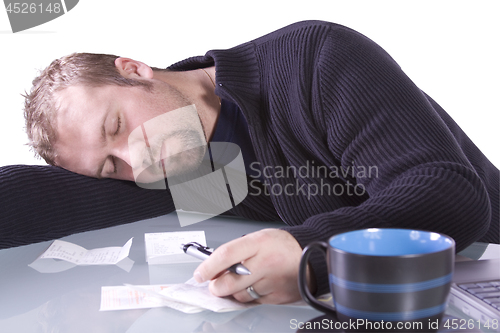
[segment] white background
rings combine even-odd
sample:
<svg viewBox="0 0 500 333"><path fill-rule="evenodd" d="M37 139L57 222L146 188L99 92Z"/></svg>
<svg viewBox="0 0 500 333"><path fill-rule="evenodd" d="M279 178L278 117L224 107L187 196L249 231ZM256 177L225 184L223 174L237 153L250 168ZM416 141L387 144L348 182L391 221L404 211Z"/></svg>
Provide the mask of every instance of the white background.
<svg viewBox="0 0 500 333"><path fill-rule="evenodd" d="M202 55L210 49L232 47L299 20L314 19L331 21L348 26L368 36L387 50L419 87L431 96L449 113L496 166L500 168L499 130L499 89L500 71L498 1L395 0L289 1L254 1L94 0L81 0L75 8L61 17L27 31L13 34L5 11L0 7L0 45L1 49L0 110L0 166L12 164L46 164L36 158L26 145L27 138L24 132L23 102L22 93L30 89L32 80L39 70L45 67L54 59L73 52L110 53L134 58L156 67L164 67L193 55Z"/></svg>

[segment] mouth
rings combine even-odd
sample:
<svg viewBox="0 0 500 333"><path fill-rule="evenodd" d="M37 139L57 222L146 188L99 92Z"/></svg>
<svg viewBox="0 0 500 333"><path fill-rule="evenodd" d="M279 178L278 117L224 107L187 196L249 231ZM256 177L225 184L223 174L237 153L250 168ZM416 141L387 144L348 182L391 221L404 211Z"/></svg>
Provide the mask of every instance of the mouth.
<svg viewBox="0 0 500 333"><path fill-rule="evenodd" d="M160 159L159 164L159 169L163 171L163 174L164 178L167 178L165 164L163 159Z"/></svg>
<svg viewBox="0 0 500 333"><path fill-rule="evenodd" d="M166 142L168 140L164 140L160 148L158 166L158 170L162 170L164 178L167 178L165 162L168 157L169 157L171 153L168 146Z"/></svg>
<svg viewBox="0 0 500 333"><path fill-rule="evenodd" d="M164 161L169 155L168 146L167 148L166 140L164 140L161 144L159 151L159 159L158 164L161 169L164 165Z"/></svg>

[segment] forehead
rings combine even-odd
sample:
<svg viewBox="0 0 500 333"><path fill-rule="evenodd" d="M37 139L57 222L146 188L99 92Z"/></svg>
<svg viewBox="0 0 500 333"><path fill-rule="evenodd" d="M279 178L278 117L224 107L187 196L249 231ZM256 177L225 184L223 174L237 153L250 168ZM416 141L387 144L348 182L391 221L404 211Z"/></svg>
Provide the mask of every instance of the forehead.
<svg viewBox="0 0 500 333"><path fill-rule="evenodd" d="M95 109L95 107L107 102L112 98L115 87L110 86L94 87L79 85L75 86L70 86L55 93L54 94L58 120L62 118L71 117L75 117L83 115Z"/></svg>
<svg viewBox="0 0 500 333"><path fill-rule="evenodd" d="M64 143L69 138L73 138L78 135L85 137L94 134L94 129L95 125L102 121L112 100L112 89L105 87L71 86L54 94L57 113L55 125L58 136L58 142Z"/></svg>

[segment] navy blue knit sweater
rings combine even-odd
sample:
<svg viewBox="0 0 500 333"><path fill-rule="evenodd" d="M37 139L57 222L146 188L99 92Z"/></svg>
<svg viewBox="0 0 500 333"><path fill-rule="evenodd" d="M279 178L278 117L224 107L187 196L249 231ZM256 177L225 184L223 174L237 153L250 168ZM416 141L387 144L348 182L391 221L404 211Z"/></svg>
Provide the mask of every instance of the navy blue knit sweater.
<svg viewBox="0 0 500 333"><path fill-rule="evenodd" d="M237 104L245 115L260 170L267 170L262 176L266 184L252 183L247 198L230 213L264 221L282 219L288 226L284 228L292 234L303 247L313 240L325 240L337 232L368 227L395 227L425 229L447 234L454 238L459 251L474 241L499 242L499 172L477 148L439 105L414 85L392 58L376 44L364 36L348 28L327 22L309 21L295 24L231 49L209 51L205 56L190 58L171 66L170 70L187 70L216 65L216 94ZM55 238L74 232L99 228L167 213L174 210L169 192L143 190L127 182L90 179L53 167L10 166L0 169L2 212L0 218L0 247L6 247ZM323 257L317 255L310 258L320 293L328 290L326 268Z"/></svg>

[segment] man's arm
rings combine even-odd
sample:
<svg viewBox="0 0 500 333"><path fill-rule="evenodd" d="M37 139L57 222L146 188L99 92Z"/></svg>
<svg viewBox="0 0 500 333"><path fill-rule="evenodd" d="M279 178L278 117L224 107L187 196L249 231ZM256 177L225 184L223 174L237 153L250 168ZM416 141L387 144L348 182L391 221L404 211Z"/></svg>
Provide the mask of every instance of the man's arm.
<svg viewBox="0 0 500 333"><path fill-rule="evenodd" d="M322 239L343 231L371 227L392 227L421 229L444 233L454 238L459 251L482 236L488 231L491 217L491 205L485 185L470 162L470 158L487 160L480 152L467 157L457 141L425 95L405 74L389 55L374 43L354 32L347 31L342 34L333 34L326 39L320 56L318 76L321 83L321 106L326 126L326 139L329 150L342 165L344 170L377 167L377 176L357 177L354 183L363 185L369 198L357 207L346 207L310 217L301 226L284 228L296 238L303 247L313 240ZM316 276L323 277L327 275L324 259L317 255L311 258ZM323 278L319 288L322 292L328 289L327 281Z"/></svg>
<svg viewBox="0 0 500 333"><path fill-rule="evenodd" d="M79 175L57 167L45 166L12 165L0 168L0 200L2 207L0 215L0 248L12 247L59 238L74 233L92 230L128 223L169 213L174 210L173 202L169 191L156 191L139 188L135 183L108 179L100 180Z"/></svg>
<svg viewBox="0 0 500 333"><path fill-rule="evenodd" d="M263 297L257 301L277 303L300 297L296 291L287 291L287 287L297 283L296 266L300 257L300 250L313 240L325 240L338 232L369 227L392 227L425 229L448 234L457 240L457 249L463 248L486 233L490 223L491 207L485 185L450 131L426 97L411 81L389 55L369 39L348 29L335 29L324 40L318 60L312 89L319 85L321 91L310 100L301 100L302 105L312 105L311 114L318 129L300 142L312 142L306 149L320 153L313 144L323 141L327 147L321 147L321 160L331 160L333 165L340 163L344 169L375 166L378 170L378 176L354 179L354 184L362 184L366 190L367 199L359 205L346 206L309 217L302 225L283 228L288 234L271 235L269 231L260 231L226 245L199 266L195 274L202 280L213 279L210 290L217 295L232 295L243 301L251 301L244 288L250 285ZM328 276L324 256L316 252L309 258L319 294L328 291ZM223 268L240 261L259 270L259 276L240 277L227 274L217 276ZM281 206L307 210L307 200L287 201L287 196L280 196ZM299 145L289 145L286 153L293 156L301 153ZM273 110L275 119L293 119ZM293 126L283 121L293 131ZM480 159L486 159L481 155L475 155ZM291 242L290 233L296 242Z"/></svg>

